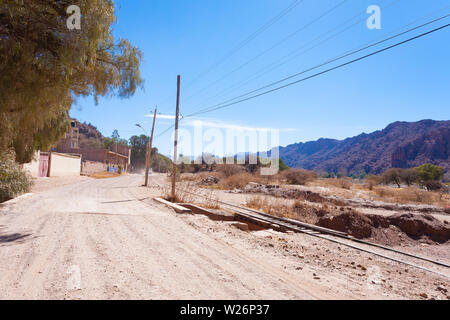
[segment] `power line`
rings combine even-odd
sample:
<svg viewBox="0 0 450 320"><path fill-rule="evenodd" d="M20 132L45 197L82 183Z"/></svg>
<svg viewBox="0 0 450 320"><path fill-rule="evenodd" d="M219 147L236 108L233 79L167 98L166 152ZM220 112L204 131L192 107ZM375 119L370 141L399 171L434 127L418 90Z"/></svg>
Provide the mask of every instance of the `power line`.
<svg viewBox="0 0 450 320"><path fill-rule="evenodd" d="M273 25L290 12L305 0L294 0L290 5L283 10L260 27L231 50L211 66L197 76L184 87L187 88L204 76L216 68L233 55L238 51L244 47L254 39ZM159 104L163 104L171 98L169 97Z"/></svg>
<svg viewBox="0 0 450 320"><path fill-rule="evenodd" d="M447 24L429 31L392 45L376 51L358 58L354 59L350 61L309 76L284 85L264 92L238 101L223 105L207 110L201 112L197 112L189 115L184 118L189 117L196 115L210 112L221 109L240 103L274 92L293 85L310 79L343 67L375 55L396 47L417 39L446 28L450 26L450 24Z"/></svg>
<svg viewBox="0 0 450 320"><path fill-rule="evenodd" d="M330 29L326 32L298 48L274 62L264 67L258 71L254 74L239 82L221 91L208 100L221 96L228 91L233 91L234 88L239 87L259 78L275 69L276 69L298 57L325 43L348 30L367 18L363 17L363 19L357 21L353 24L335 33L309 48L302 51L303 52L297 53L297 52L306 47L311 43L313 43L336 29L340 28L353 20L359 16L366 14L366 10L354 16L342 23L337 26ZM384 9L388 8L400 0L394 0L383 8ZM281 62L277 64L280 60Z"/></svg>
<svg viewBox="0 0 450 320"><path fill-rule="evenodd" d="M265 95L316 77L362 60L383 52L412 41L446 28L450 26L450 23L442 26L394 44L363 56L323 71L298 80L289 83L284 85L261 93L253 96L230 103L216 105L208 108L205 108L196 112L187 115L182 119L202 114L207 113L228 107L240 103ZM385 39L376 43L379 44L389 40L422 27L443 19L449 16L450 14L446 15L428 22L421 25ZM296 74L277 81L258 89L251 91L252 93L274 85L275 84L279 83L308 71L303 71ZM173 128L173 125L157 135L158 138ZM375 45L374 44L362 49L358 50L352 53L359 52ZM321 66L336 61L337 58L320 65ZM319 68L317 66L310 69ZM344 56L348 56L351 54L347 54ZM249 94L247 92L244 96ZM238 99L236 98L232 99L233 100Z"/></svg>
<svg viewBox="0 0 450 320"><path fill-rule="evenodd" d="M185 102L189 100L194 96L200 93L205 91L213 85L221 81L249 64L280 45L297 34L323 18L329 14L337 9L348 0L343 0L333 7L320 15L320 16L316 18L299 28L282 39L278 41L270 47L265 50L237 67L220 78L216 80L197 92L189 96L185 100Z"/></svg>
<svg viewBox="0 0 450 320"><path fill-rule="evenodd" d="M262 90L280 83L303 74L321 67L323 66L360 52L403 35L424 27L428 25L447 18L450 14L448 14L430 21L429 21L420 25L389 37L366 46L361 48L344 54L320 64L284 78L272 83L251 91L233 98L227 100L189 115L187 116L191 116L208 109L216 107L230 102L237 99L244 97L248 95Z"/></svg>
<svg viewBox="0 0 450 320"><path fill-rule="evenodd" d="M301 3L305 0L294 0L288 7L283 10L277 15L271 19L266 23L245 39L234 48L226 54L210 67L199 75L186 85L186 87L192 86L191 85L206 74L213 70L238 51L244 47L254 39L277 22L291 11Z"/></svg>

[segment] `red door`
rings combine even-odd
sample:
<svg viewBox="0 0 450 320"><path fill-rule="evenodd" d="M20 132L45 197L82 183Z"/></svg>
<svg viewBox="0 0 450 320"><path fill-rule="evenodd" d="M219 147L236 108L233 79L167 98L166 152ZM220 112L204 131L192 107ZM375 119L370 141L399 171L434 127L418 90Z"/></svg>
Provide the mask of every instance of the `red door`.
<svg viewBox="0 0 450 320"><path fill-rule="evenodd" d="M49 155L45 153L41 153L40 155L39 164L39 177L47 177L48 175L48 169Z"/></svg>

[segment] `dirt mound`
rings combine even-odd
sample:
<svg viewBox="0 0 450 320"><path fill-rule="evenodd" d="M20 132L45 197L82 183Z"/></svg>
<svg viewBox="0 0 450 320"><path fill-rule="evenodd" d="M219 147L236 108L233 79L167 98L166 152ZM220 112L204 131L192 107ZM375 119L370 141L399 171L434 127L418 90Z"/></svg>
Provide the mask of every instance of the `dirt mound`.
<svg viewBox="0 0 450 320"><path fill-rule="evenodd" d="M366 238L370 237L372 233L373 223L369 218L362 214L352 210L350 210L337 215L328 215L323 217L319 219L318 224L320 226L339 231L347 233L359 239Z"/></svg>
<svg viewBox="0 0 450 320"><path fill-rule="evenodd" d="M410 236L416 238L423 236L427 236L434 241L441 242L447 242L450 238L450 228L446 225L432 216L409 214L397 214L387 218L391 225L395 225L401 230Z"/></svg>
<svg viewBox="0 0 450 320"><path fill-rule="evenodd" d="M335 230L347 233L359 239L371 237L373 229L386 229L394 226L413 239L417 239L426 237L434 241L443 243L450 240L450 227L444 223L431 216L414 214L396 214L391 216L369 215L365 215L355 211L350 210L333 216L329 214L322 217L318 220L318 225Z"/></svg>

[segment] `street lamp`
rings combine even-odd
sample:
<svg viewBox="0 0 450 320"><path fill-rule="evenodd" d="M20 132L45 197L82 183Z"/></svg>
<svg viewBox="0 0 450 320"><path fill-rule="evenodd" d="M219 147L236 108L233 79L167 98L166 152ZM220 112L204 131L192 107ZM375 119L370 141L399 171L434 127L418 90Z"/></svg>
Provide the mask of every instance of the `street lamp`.
<svg viewBox="0 0 450 320"><path fill-rule="evenodd" d="M145 130L140 124L136 124L136 126L142 129L144 133L145 134L146 134Z"/></svg>
<svg viewBox="0 0 450 320"><path fill-rule="evenodd" d="M148 186L148 182L149 164L149 153L152 152L148 149L150 149L150 139L147 145L146 151L145 174L145 181L144 186ZM145 135L147 135L146 131L145 130L142 125L138 124L136 124L136 126L142 129Z"/></svg>
<svg viewBox="0 0 450 320"><path fill-rule="evenodd" d="M152 129L151 134L147 148L146 155L146 163L145 178L145 182L144 186L148 187L148 177L150 164L151 152L153 136L155 123L157 111L156 107L154 113ZM140 128L146 133L144 128L139 124L136 124L136 126Z"/></svg>

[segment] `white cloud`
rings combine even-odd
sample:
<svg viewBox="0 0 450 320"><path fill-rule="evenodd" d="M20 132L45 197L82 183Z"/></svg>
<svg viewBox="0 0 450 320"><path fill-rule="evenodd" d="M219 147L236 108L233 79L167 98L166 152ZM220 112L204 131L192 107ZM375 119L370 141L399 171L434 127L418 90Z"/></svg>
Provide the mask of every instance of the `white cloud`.
<svg viewBox="0 0 450 320"><path fill-rule="evenodd" d="M273 130L288 131L293 131L297 130L288 128L286 129L282 128L282 129L277 128L265 127L261 127L245 125L238 124L235 122L227 122L220 120L215 119L199 118L187 118L179 125L192 126L201 126L207 128L211 128L226 129L240 131L269 131Z"/></svg>
<svg viewBox="0 0 450 320"><path fill-rule="evenodd" d="M157 114L156 118L159 119L175 119L175 115L169 115ZM153 118L154 116L154 114L148 114L144 116L148 118Z"/></svg>
<svg viewBox="0 0 450 320"><path fill-rule="evenodd" d="M252 126L241 124L236 123L236 121L232 122L229 122L217 119L209 118L196 117L192 117L184 118L180 117L180 126L188 127L192 127L201 126L205 128L212 128L225 129L239 131L259 131L257 132L265 131L278 130L282 132L292 132L299 130L295 128L282 128L264 127ZM156 119L167 120L174 120L176 115L170 115L158 114ZM153 118L154 114L148 114L144 116L148 118ZM162 121L163 124L169 124L168 122Z"/></svg>

